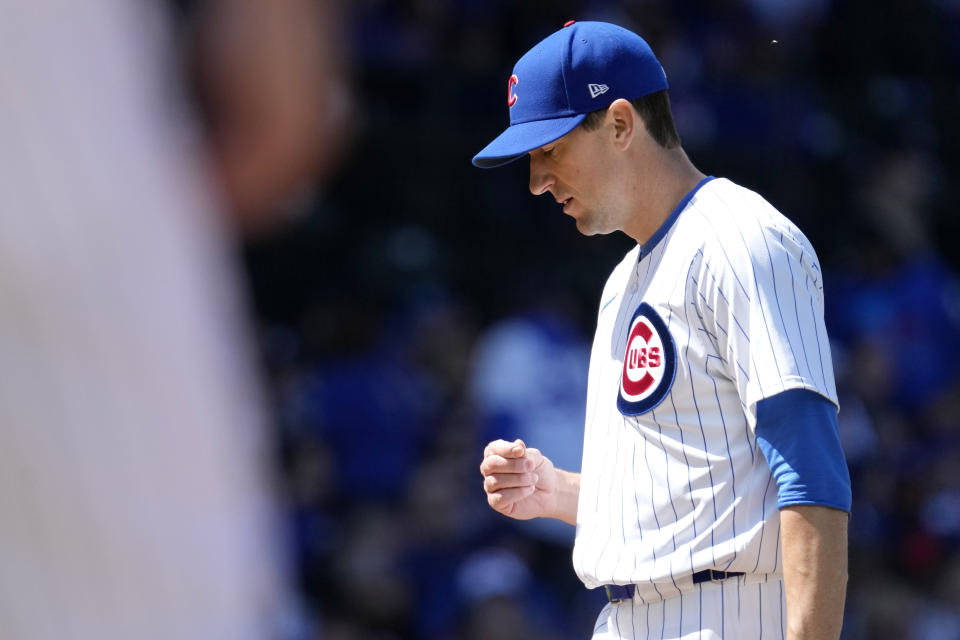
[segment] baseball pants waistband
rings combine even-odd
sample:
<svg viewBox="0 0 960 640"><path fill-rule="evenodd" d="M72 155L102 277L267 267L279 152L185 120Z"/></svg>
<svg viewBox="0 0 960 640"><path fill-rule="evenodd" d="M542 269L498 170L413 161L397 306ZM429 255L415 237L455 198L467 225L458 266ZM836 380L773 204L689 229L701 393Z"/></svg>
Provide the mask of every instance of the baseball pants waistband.
<svg viewBox="0 0 960 640"><path fill-rule="evenodd" d="M711 569L706 569L692 574L692 580L694 585L706 582L720 582L727 579L744 575L744 572L728 572ZM636 584L629 584L627 585L604 585L609 602L613 604L618 604L623 601L632 599L636 591Z"/></svg>

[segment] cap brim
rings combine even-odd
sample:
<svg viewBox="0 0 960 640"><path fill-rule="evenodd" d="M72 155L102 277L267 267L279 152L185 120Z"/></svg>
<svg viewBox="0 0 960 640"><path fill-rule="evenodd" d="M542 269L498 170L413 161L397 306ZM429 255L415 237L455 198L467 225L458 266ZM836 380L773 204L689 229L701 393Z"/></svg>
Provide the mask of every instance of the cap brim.
<svg viewBox="0 0 960 640"><path fill-rule="evenodd" d="M586 114L578 114L573 116L528 122L511 125L474 157L472 161L473 165L480 168L494 168L513 162L533 150L548 144L562 137L571 131L585 119Z"/></svg>

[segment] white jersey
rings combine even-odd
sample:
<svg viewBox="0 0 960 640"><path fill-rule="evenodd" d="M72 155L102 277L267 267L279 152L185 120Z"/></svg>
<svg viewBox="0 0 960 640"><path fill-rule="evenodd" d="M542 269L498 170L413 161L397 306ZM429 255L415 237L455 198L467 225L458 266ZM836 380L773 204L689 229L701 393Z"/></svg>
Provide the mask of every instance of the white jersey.
<svg viewBox="0 0 960 640"><path fill-rule="evenodd" d="M690 195L647 243L630 251L610 276L603 293L590 366L583 461L574 556L575 569L588 588L606 584L637 584L637 599L650 603L693 591L692 573L710 568L759 576L781 574L777 488L755 437L757 401L789 389L808 388L837 403L830 352L823 319L822 279L815 251L800 231L760 196L725 179L711 179Z"/></svg>
<svg viewBox="0 0 960 640"><path fill-rule="evenodd" d="M195 146L191 145L168 65L175 63L158 3L122 0L3 2L0 14L0 296L0 606L0 637L23 639L237 639L270 637L283 590L265 469L266 444L249 346L245 341L239 285Z"/></svg>

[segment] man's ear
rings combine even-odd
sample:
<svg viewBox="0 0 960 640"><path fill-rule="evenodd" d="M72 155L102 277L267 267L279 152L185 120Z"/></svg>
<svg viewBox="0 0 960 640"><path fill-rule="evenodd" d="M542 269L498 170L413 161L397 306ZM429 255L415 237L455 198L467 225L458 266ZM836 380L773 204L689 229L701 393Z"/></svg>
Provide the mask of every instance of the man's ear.
<svg viewBox="0 0 960 640"><path fill-rule="evenodd" d="M630 146L637 131L637 127L643 125L638 120L638 116L631 104L626 100L621 98L616 100L608 107L606 117L608 124L612 125L612 130L614 137L614 143L618 148L625 149Z"/></svg>

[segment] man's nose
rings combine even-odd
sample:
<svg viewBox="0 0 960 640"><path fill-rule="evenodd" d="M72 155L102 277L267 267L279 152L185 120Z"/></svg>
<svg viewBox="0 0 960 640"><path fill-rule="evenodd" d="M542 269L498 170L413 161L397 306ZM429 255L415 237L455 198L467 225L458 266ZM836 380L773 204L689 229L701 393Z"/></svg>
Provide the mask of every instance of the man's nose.
<svg viewBox="0 0 960 640"><path fill-rule="evenodd" d="M529 189L533 195L540 195L548 191L553 183L553 178L551 173L545 169L542 160L538 158L539 150L536 150L530 153L530 170Z"/></svg>

